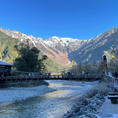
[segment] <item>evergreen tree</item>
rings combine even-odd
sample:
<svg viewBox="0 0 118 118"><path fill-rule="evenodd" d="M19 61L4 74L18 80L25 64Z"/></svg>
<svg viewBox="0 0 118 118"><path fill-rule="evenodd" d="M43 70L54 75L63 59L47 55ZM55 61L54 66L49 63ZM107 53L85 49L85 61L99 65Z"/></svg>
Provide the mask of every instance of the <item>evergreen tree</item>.
<svg viewBox="0 0 118 118"><path fill-rule="evenodd" d="M19 55L14 61L14 65L13 63L15 69L20 71L31 72L40 72L45 70L46 68L44 64L44 60L48 59L47 58L47 56L43 55L41 59L38 58L40 54L40 51L35 47L30 48L29 46L24 44L19 44L21 45L16 45L15 48L17 51Z"/></svg>

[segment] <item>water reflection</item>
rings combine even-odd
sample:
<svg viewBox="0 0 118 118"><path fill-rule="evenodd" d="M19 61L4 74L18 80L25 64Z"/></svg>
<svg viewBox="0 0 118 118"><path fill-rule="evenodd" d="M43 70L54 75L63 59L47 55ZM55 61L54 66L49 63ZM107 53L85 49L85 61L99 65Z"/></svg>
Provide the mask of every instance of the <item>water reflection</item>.
<svg viewBox="0 0 118 118"><path fill-rule="evenodd" d="M25 100L19 101L15 101L15 103L14 103L0 107L0 118L61 118L66 112L70 110L72 106L75 102L81 95L82 94L81 91L85 89L86 90L83 86L80 85L80 83L75 83L75 84L67 82L64 86L64 83L58 82L53 83L49 85L51 86L49 87L56 89L56 91L50 92L45 94L41 96L29 98Z"/></svg>

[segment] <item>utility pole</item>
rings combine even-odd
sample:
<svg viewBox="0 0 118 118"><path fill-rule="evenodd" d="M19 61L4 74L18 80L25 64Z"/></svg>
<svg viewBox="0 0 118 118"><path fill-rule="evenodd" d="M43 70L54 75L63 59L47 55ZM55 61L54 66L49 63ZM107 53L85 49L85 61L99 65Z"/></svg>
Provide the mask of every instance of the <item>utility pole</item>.
<svg viewBox="0 0 118 118"><path fill-rule="evenodd" d="M105 75L108 75L108 71L107 62L107 58L104 54L103 59L104 69Z"/></svg>

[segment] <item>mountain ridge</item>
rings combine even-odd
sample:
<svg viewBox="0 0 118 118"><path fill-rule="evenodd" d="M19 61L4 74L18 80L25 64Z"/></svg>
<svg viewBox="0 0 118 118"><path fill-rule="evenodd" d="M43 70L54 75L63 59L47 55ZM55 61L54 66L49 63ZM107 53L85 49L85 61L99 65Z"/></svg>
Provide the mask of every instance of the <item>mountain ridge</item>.
<svg viewBox="0 0 118 118"><path fill-rule="evenodd" d="M52 60L57 63L65 67L65 66L69 66L72 65L72 62L81 63L79 62L85 63L87 60L87 62L91 62L95 60L98 61L99 61L101 57L104 53L104 51L108 51L112 47L112 43L114 38L117 39L118 35L118 28L116 27L115 27L99 35L95 38L87 40L74 39L70 38L66 38L54 36L47 39L48 40L44 40L41 38L37 38L31 35L29 36L20 32L8 30L3 30L5 29L0 28L0 31L4 33L8 36L18 40L21 42L34 46L41 50L42 53L46 55ZM96 56L100 57L98 58L96 58ZM97 55L96 54L97 52Z"/></svg>

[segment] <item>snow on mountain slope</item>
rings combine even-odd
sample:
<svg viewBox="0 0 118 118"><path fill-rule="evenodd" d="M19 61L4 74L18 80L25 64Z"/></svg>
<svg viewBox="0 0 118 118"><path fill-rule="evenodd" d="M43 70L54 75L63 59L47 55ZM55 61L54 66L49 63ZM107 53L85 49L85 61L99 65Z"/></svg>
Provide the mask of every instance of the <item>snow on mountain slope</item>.
<svg viewBox="0 0 118 118"><path fill-rule="evenodd" d="M17 39L21 42L29 45L30 46L34 46L38 48L43 54L47 55L50 59L63 66L68 66L66 65L70 64L70 62L68 58L67 47L67 45L68 47L70 43L77 42L79 43L80 42L76 39L66 38L62 38L54 37L50 38L47 40L42 40L41 38L37 38L31 35L29 36L20 32L9 30L5 30L1 28L0 27L0 31L6 34L6 35L15 39ZM72 45L71 49L72 48L71 50L75 48Z"/></svg>
<svg viewBox="0 0 118 118"><path fill-rule="evenodd" d="M82 46L82 43L83 45L86 41L87 40L83 40L68 38L62 38L54 36L50 38L49 38L43 42L46 44L50 47L54 49L55 49L59 50L63 48L67 53L73 52L74 51Z"/></svg>
<svg viewBox="0 0 118 118"><path fill-rule="evenodd" d="M3 30L5 29L0 28L0 31L13 38L17 39L23 43L28 44L28 45L37 47L43 54L47 55L50 59L63 66L67 66L73 61L75 61L77 63L82 62L86 62L86 61L90 62L95 61L93 60L99 61L104 53L104 51L108 51L111 47L113 44L114 39L117 39L118 37L118 28L116 27L106 32L102 33L95 38L87 40L83 40L68 38L63 38L54 36L47 39L48 40L44 40L41 38L37 38L31 35L29 36L25 34L15 31L7 30ZM117 42L116 43L117 45Z"/></svg>
<svg viewBox="0 0 118 118"><path fill-rule="evenodd" d="M66 38L62 38L54 36L50 38L49 39L44 41L46 44L52 47L55 47L56 44L61 43L63 47L64 46L68 46L70 43L78 41L76 42L80 42L79 41L78 39Z"/></svg>

